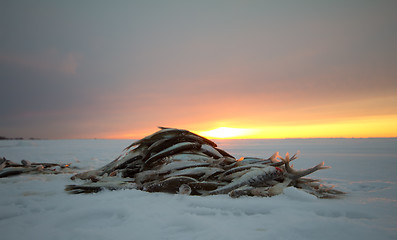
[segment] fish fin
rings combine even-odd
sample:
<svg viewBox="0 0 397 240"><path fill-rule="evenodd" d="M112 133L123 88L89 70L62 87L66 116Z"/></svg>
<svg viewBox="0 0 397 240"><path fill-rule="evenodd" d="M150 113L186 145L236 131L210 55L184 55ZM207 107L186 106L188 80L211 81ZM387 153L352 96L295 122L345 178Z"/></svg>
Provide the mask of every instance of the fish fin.
<svg viewBox="0 0 397 240"><path fill-rule="evenodd" d="M268 160L269 160L273 163L279 163L280 161L276 159L279 157L280 157L279 154L279 152L277 152L273 154Z"/></svg>
<svg viewBox="0 0 397 240"><path fill-rule="evenodd" d="M298 158L300 154L300 153L299 149L290 159L290 161L292 161Z"/></svg>
<svg viewBox="0 0 397 240"><path fill-rule="evenodd" d="M283 163L289 163L290 162L289 153L287 152L284 158L280 156L279 158L280 158Z"/></svg>
<svg viewBox="0 0 397 240"><path fill-rule="evenodd" d="M324 169L328 169L332 167L328 166L324 166L324 161L319 164L315 166L318 170Z"/></svg>

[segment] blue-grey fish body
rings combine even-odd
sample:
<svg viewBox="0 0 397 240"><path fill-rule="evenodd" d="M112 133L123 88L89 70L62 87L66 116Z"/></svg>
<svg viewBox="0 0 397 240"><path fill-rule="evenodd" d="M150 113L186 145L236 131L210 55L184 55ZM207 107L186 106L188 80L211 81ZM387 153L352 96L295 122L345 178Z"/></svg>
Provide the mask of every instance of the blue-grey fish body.
<svg viewBox="0 0 397 240"><path fill-rule="evenodd" d="M32 170L31 168L23 167L8 167L10 168L5 168L0 171L0 178L12 176L21 174L27 172L31 171Z"/></svg>
<svg viewBox="0 0 397 240"><path fill-rule="evenodd" d="M212 195L217 194L224 194L228 193L233 190L245 185L252 186L258 185L267 181L275 179L282 176L282 170L279 168L269 166L265 168L253 168L248 172L239 178L233 181L229 184L227 185L210 192L208 194Z"/></svg>
<svg viewBox="0 0 397 240"><path fill-rule="evenodd" d="M144 162L144 166L149 166L155 162L159 159L181 152L186 150L199 149L201 145L200 143L194 142L181 142L159 152L149 158Z"/></svg>
<svg viewBox="0 0 397 240"><path fill-rule="evenodd" d="M192 168L188 168L177 171L171 173L166 175L165 177L184 176L186 176L200 178L200 180L205 180L212 175L217 174L215 173L223 172L224 170L219 168L211 167L196 167Z"/></svg>

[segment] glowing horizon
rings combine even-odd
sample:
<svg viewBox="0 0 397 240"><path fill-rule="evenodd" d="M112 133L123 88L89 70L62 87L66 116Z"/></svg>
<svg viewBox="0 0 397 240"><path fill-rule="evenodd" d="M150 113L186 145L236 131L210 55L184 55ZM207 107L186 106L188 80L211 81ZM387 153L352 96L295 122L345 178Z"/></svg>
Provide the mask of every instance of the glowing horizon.
<svg viewBox="0 0 397 240"><path fill-rule="evenodd" d="M236 127L226 126L218 127L208 130L201 130L185 128L204 137L212 139L274 139L297 138L393 138L397 137L397 127L395 123L397 122L397 115L388 116L368 117L352 121L347 121L336 123L315 124L297 125L276 125L264 127L263 126L241 127ZM109 135L104 138L113 139L138 139L151 134L158 129L154 129L146 132L142 131L137 135L133 133L129 133Z"/></svg>
<svg viewBox="0 0 397 240"><path fill-rule="evenodd" d="M218 128L208 131L203 131L198 133L206 137L217 139L272 139L295 138L390 138L397 137L397 114L396 116L376 117L371 117L363 118L359 120L336 123L317 124L305 125L274 126L246 128L230 128L224 127Z"/></svg>
<svg viewBox="0 0 397 240"><path fill-rule="evenodd" d="M202 131L198 133L200 135L208 138L217 139L230 139L239 138L243 137L248 136L254 132L255 132L255 129L239 128L224 127L221 127L207 131Z"/></svg>

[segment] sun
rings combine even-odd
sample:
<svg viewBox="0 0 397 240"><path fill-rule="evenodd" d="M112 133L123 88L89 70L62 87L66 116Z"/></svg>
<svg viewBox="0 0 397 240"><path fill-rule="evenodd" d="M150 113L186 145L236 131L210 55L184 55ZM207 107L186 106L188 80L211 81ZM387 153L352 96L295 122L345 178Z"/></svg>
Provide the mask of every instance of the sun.
<svg viewBox="0 0 397 240"><path fill-rule="evenodd" d="M200 132L200 135L204 136L204 137L220 139L227 138L242 138L245 136L250 135L248 134L252 131L250 129L236 128L222 127L218 127L220 128L212 129L214 130Z"/></svg>

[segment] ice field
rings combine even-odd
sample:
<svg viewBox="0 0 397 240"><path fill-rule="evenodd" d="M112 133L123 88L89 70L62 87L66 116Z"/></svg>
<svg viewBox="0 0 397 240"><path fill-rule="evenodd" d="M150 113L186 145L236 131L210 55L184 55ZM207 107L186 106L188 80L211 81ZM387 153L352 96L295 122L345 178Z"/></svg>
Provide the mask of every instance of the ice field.
<svg viewBox="0 0 397 240"><path fill-rule="evenodd" d="M205 196L190 196L159 193L149 193L136 190L105 191L94 194L73 195L64 191L65 185L82 182L70 180L70 174L54 175L23 175L0 179L0 235L2 240L21 239L85 239L89 240L114 239L292 239L378 239L397 239L397 139L282 139L278 140L214 140L220 147L238 158L242 156L268 157L279 150L281 156L287 152L294 153L299 150L301 157L293 162L296 169L311 167L323 161L333 168L316 172L307 177L322 179L326 183L348 193L340 199L319 199L296 188L287 188L283 194L269 198L247 197L232 199L227 195ZM80 167L80 171L99 168L117 157L125 147L130 144L132 140L0 140L0 156L18 162L23 159L33 162L47 162L70 163L74 166Z"/></svg>

